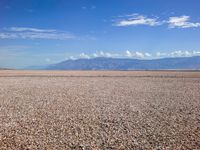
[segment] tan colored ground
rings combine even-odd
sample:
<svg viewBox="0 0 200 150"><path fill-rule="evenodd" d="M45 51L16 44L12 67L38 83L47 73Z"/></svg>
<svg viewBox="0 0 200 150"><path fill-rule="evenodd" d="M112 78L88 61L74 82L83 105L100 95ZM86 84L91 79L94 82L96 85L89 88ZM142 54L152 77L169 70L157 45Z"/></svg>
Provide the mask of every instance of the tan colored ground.
<svg viewBox="0 0 200 150"><path fill-rule="evenodd" d="M80 72L73 71L69 72L59 71L0 71L0 149L86 149L103 149L107 150L114 149L178 149L200 149L200 72L172 72L168 71L156 72L133 71L123 72L118 71L94 72Z"/></svg>
<svg viewBox="0 0 200 150"><path fill-rule="evenodd" d="M10 70L2 70L4 71L0 71L0 77L6 77L11 76L16 77L14 76L26 77L26 76L30 77L34 76L41 77L55 76L56 77L93 77L91 76L98 77L105 77L109 76L114 77L118 76L123 77L173 77L196 78L200 78L200 71L20 71L14 70L16 71Z"/></svg>

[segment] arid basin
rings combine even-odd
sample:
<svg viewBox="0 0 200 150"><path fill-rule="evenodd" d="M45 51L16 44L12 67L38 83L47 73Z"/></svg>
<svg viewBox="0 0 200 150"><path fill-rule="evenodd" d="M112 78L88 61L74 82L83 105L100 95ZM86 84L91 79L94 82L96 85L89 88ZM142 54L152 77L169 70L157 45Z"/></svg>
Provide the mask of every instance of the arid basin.
<svg viewBox="0 0 200 150"><path fill-rule="evenodd" d="M0 149L82 149L86 150L95 149L103 149L107 150L114 149L170 149L168 150L177 149L200 149L200 72L172 71L10 71L0 71Z"/></svg>

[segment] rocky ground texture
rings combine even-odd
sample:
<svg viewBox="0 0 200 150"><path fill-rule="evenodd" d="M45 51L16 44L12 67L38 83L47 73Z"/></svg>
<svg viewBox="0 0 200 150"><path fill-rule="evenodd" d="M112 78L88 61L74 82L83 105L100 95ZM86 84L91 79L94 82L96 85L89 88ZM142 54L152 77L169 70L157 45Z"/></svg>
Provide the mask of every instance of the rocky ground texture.
<svg viewBox="0 0 200 150"><path fill-rule="evenodd" d="M15 150L20 149L77 149L88 150L92 149L99 150L105 150L118 149L125 150L132 149L141 150L146 149L171 150L175 149L179 150L200 149L200 72L187 72L163 71L159 72L131 71L117 72L119 71L93 72L85 72L43 71L0 71L0 149L11 149Z"/></svg>

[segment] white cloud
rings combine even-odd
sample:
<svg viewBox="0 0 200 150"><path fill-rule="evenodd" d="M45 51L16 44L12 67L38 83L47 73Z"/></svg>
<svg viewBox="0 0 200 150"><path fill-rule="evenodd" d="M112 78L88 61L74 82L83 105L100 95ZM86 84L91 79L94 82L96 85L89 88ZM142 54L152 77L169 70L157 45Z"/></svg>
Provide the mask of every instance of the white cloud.
<svg viewBox="0 0 200 150"><path fill-rule="evenodd" d="M93 57L118 57L119 55L119 54L107 52L99 51L101 52L97 52L93 54Z"/></svg>
<svg viewBox="0 0 200 150"><path fill-rule="evenodd" d="M103 57L112 57L112 54L108 52L106 52L100 51L100 56Z"/></svg>
<svg viewBox="0 0 200 150"><path fill-rule="evenodd" d="M157 52L156 55L157 58L170 57L187 57L196 56L200 56L200 51L196 51L182 50L174 50L176 51L168 52L169 53L163 52Z"/></svg>
<svg viewBox="0 0 200 150"><path fill-rule="evenodd" d="M7 28L2 32L0 32L0 39L44 39L61 40L71 39L75 38L75 36L66 32L62 31L60 31L52 29L39 29L35 28L19 27L10 27L12 28Z"/></svg>
<svg viewBox="0 0 200 150"><path fill-rule="evenodd" d="M131 52L127 50L126 53L127 58L128 57L132 57L132 53Z"/></svg>
<svg viewBox="0 0 200 150"><path fill-rule="evenodd" d="M143 58L144 58L144 54L140 52L136 52L134 53L136 57Z"/></svg>
<svg viewBox="0 0 200 150"><path fill-rule="evenodd" d="M80 58L88 59L92 58L90 56L84 53L81 53L80 56Z"/></svg>
<svg viewBox="0 0 200 150"><path fill-rule="evenodd" d="M149 18L145 16L136 14L131 14L133 15L126 15L126 18L123 19L119 21L114 24L116 26L129 26L144 25L153 26L157 26L163 23L159 21L158 22L158 18Z"/></svg>
<svg viewBox="0 0 200 150"><path fill-rule="evenodd" d="M188 50L184 51L178 50L179 51L174 51L169 54L169 56L174 57L186 57L193 56L194 55L192 51L186 51ZM195 55L196 55L196 54L195 53Z"/></svg>
<svg viewBox="0 0 200 150"><path fill-rule="evenodd" d="M8 28L7 30L12 31L21 32L25 31L38 32L48 32L53 33L51 32L56 32L56 30L54 29L41 29L35 28L21 27L10 27L12 28Z"/></svg>
<svg viewBox="0 0 200 150"><path fill-rule="evenodd" d="M175 27L182 28L189 28L196 27L200 27L200 22L195 23L189 22L190 16L182 16L178 17L170 17L168 23L169 23L169 27L172 28L177 28Z"/></svg>
<svg viewBox="0 0 200 150"><path fill-rule="evenodd" d="M72 60L76 60L77 58L73 56L70 56L69 59Z"/></svg>
<svg viewBox="0 0 200 150"><path fill-rule="evenodd" d="M104 56L104 52L102 51L100 51L100 55L103 56Z"/></svg>
<svg viewBox="0 0 200 150"><path fill-rule="evenodd" d="M118 17L122 19L116 20L114 26L121 26L119 27L132 26L142 25L153 26L157 26L161 25L166 24L170 27L168 28L189 28L200 27L200 22L190 22L190 16L184 16L186 15L180 16L175 16L169 17L168 21L166 20L158 20L158 17L148 17L143 15L137 14L132 14L130 15L120 16Z"/></svg>
<svg viewBox="0 0 200 150"><path fill-rule="evenodd" d="M16 39L17 37L18 36L14 33L0 33L0 39Z"/></svg>
<svg viewBox="0 0 200 150"><path fill-rule="evenodd" d="M156 55L156 57L163 57L167 56L167 53L159 52L157 52Z"/></svg>
<svg viewBox="0 0 200 150"><path fill-rule="evenodd" d="M193 51L193 53L192 51L193 55L200 56L200 51Z"/></svg>
<svg viewBox="0 0 200 150"><path fill-rule="evenodd" d="M148 57L149 57L153 56L151 54L146 52L144 55Z"/></svg>
<svg viewBox="0 0 200 150"><path fill-rule="evenodd" d="M99 57L97 53L93 53L93 57Z"/></svg>
<svg viewBox="0 0 200 150"><path fill-rule="evenodd" d="M99 51L95 53L91 54L81 53L81 54L77 56L72 56L68 58L71 59L77 59L81 58L85 59L89 59L101 57L112 58L130 58L147 59L163 58L170 57L185 57L200 56L200 51L181 50L177 50L169 52L160 52L152 53L146 52L134 51L130 51L128 50L124 52L126 53L122 53L120 54L107 52L103 51Z"/></svg>
<svg viewBox="0 0 200 150"><path fill-rule="evenodd" d="M146 52L144 53L136 51L137 52L130 52L128 49L126 52L126 56L125 54L126 57L135 58L145 58L153 56L152 55L152 54Z"/></svg>
<svg viewBox="0 0 200 150"><path fill-rule="evenodd" d="M100 57L115 58L119 57L119 58L124 56L122 55L120 55L116 53L105 52L103 51L98 51L98 52L91 54L81 53L78 55L68 57L65 59L78 59L79 58L88 59Z"/></svg>

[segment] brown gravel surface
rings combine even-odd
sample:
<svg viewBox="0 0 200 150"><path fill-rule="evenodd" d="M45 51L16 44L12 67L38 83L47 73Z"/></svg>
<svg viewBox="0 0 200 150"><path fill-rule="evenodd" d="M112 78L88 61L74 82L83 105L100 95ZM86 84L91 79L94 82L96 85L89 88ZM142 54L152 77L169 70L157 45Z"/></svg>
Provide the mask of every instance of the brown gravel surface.
<svg viewBox="0 0 200 150"><path fill-rule="evenodd" d="M159 72L131 71L107 71L103 72L97 71L67 71L0 71L0 149L11 149L15 150L32 149L56 149L77 149L88 150L93 149L98 150L125 149L123 150L133 149L140 150L160 149L171 150L175 149L182 150L200 150L200 72L187 72L163 71Z"/></svg>

